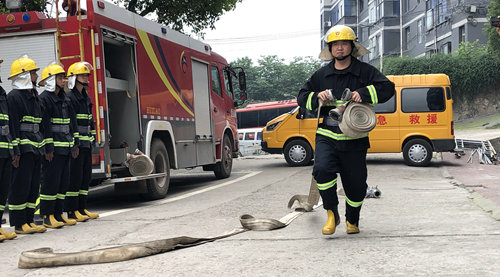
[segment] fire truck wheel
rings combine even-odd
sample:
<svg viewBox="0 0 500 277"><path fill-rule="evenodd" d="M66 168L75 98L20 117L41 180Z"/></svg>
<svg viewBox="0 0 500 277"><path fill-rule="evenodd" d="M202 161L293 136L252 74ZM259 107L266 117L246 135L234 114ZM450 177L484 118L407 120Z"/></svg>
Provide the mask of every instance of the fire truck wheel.
<svg viewBox="0 0 500 277"><path fill-rule="evenodd" d="M222 150L222 154L221 161L217 163L216 164L214 170L214 171L216 178L220 179L227 178L230 176L232 169L232 152L231 141L227 135L225 135L223 139Z"/></svg>
<svg viewBox="0 0 500 277"><path fill-rule="evenodd" d="M144 196L149 200L152 200L164 198L166 195L169 187L170 177L170 167L168 154L165 147L164 143L159 139L155 138L151 145L151 158L154 164L154 169L153 173L166 173L166 176L147 180L146 184L147 192Z"/></svg>
<svg viewBox="0 0 500 277"><path fill-rule="evenodd" d="M300 139L296 139L287 143L284 149L284 156L287 163L291 166L303 166L308 165L311 161L313 154L312 147L305 141Z"/></svg>
<svg viewBox="0 0 500 277"><path fill-rule="evenodd" d="M410 166L417 166L422 167L427 166L430 162L432 158L433 153L431 145L427 141L423 139L412 139L406 143L403 148L403 156L406 164Z"/></svg>

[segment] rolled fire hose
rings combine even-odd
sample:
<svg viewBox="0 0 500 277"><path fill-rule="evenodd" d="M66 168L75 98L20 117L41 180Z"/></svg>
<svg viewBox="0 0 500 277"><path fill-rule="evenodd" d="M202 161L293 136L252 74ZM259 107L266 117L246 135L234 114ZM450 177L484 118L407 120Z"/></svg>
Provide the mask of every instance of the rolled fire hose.
<svg viewBox="0 0 500 277"><path fill-rule="evenodd" d="M124 261L133 259L162 253L178 249L190 247L199 245L245 232L250 230L259 231L264 231L273 230L286 227L295 219L303 213L312 211L321 205L319 202L320 196L315 179L311 178L309 193L308 195L293 195L287 204L293 211L279 220L263 218L256 218L247 214L240 216L240 223L243 226L213 237L196 238L184 236L131 244L102 249L70 253L54 253L52 248L42 248L21 252L18 264L18 268L35 268L75 265L104 263ZM318 124L319 122L319 112L322 106L321 100L318 109Z"/></svg>
<svg viewBox="0 0 500 277"><path fill-rule="evenodd" d="M339 127L344 134L350 137L354 138L367 136L369 132L375 128L376 124L376 115L372 108L369 104L350 101L347 106L342 115L342 119L339 123Z"/></svg>
<svg viewBox="0 0 500 277"><path fill-rule="evenodd" d="M154 166L152 160L146 155L134 155L128 162L128 166L130 174L133 176L141 176L148 175L152 173L154 169Z"/></svg>

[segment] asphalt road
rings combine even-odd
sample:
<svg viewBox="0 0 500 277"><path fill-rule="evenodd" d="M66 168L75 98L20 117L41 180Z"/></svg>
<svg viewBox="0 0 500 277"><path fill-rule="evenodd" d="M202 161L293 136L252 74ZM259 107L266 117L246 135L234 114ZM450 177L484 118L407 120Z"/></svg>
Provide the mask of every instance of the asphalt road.
<svg viewBox="0 0 500 277"><path fill-rule="evenodd" d="M212 174L197 170L176 172L167 199L147 202L136 196L114 196L109 188L91 192L90 209L101 213L101 218L41 234L20 236L16 239L0 244L1 253L6 253L0 267L1 276L251 276L344 276L348 275L373 276L423 275L470 276L500 276L500 222L493 219L468 198L468 191L451 183L443 174L446 161L434 160L431 167L419 168L405 166L400 154L376 154L368 156L369 186L378 185L383 197L376 199L366 199L363 206L360 223L361 234L346 235L344 218L333 236L322 236L321 229L327 216L322 208L300 216L286 228L264 232L251 231L202 245L124 262L39 269L17 269L17 263L20 252L49 246L56 252L71 252L92 250L127 244L181 236L203 237L217 235L240 226L238 219L242 214L278 219L289 213L286 205L291 195L308 193L312 167L291 168L279 157L235 160L232 177L217 181ZM340 214L344 213L345 205L341 196Z"/></svg>

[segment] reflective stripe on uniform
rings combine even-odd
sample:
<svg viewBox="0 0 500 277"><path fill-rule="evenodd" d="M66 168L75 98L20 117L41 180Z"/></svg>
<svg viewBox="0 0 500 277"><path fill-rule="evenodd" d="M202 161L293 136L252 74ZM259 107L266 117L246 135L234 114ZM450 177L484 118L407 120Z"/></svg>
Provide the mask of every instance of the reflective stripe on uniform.
<svg viewBox="0 0 500 277"><path fill-rule="evenodd" d="M35 209L36 208L36 204L34 203L32 203L28 202L27 204L27 208Z"/></svg>
<svg viewBox="0 0 500 277"><path fill-rule="evenodd" d="M68 192L70 191L66 192L66 197L75 197L79 195L79 191L73 192Z"/></svg>
<svg viewBox="0 0 500 277"><path fill-rule="evenodd" d="M81 195L88 195L88 190L80 190L79 193Z"/></svg>
<svg viewBox="0 0 500 277"><path fill-rule="evenodd" d="M69 124L70 122L70 118L51 118L51 123L54 124Z"/></svg>
<svg viewBox="0 0 500 277"><path fill-rule="evenodd" d="M0 148L11 149L13 149L13 144L6 142L0 142Z"/></svg>
<svg viewBox="0 0 500 277"><path fill-rule="evenodd" d="M50 195L40 194L40 200L45 200L49 201L56 200L56 195Z"/></svg>
<svg viewBox="0 0 500 277"><path fill-rule="evenodd" d="M79 119L84 119L88 120L92 119L92 114L76 114L76 118Z"/></svg>
<svg viewBox="0 0 500 277"><path fill-rule="evenodd" d="M0 211L4 211L5 210L5 206L4 205L0 205Z"/></svg>
<svg viewBox="0 0 500 277"><path fill-rule="evenodd" d="M51 139L46 139L41 142L34 142L28 139L21 139L19 143L19 145L27 145L29 144L35 147L39 148L43 147L46 143L50 143L50 140ZM48 140L49 142L47 142Z"/></svg>
<svg viewBox="0 0 500 277"><path fill-rule="evenodd" d="M308 97L306 104L306 109L311 110L312 110L312 98L315 93L313 92L311 92Z"/></svg>
<svg viewBox="0 0 500 277"><path fill-rule="evenodd" d="M27 204L28 203L24 203L22 204L17 205L9 204L8 203L9 210L24 210L26 208Z"/></svg>
<svg viewBox="0 0 500 277"><path fill-rule="evenodd" d="M374 86L373 85L369 85L368 87L367 85L367 88L369 91L372 103L374 105L378 103L378 98L376 90Z"/></svg>
<svg viewBox="0 0 500 277"><path fill-rule="evenodd" d="M350 137L344 134L335 133L332 131L327 129L319 128L317 130L317 134L318 134L331 138L335 140L352 140L366 137L369 135L358 137Z"/></svg>
<svg viewBox="0 0 500 277"><path fill-rule="evenodd" d="M346 203L350 206L356 208L360 207L363 203L363 201L357 202L351 200L346 196L345 195Z"/></svg>
<svg viewBox="0 0 500 277"><path fill-rule="evenodd" d="M59 192L56 196L57 199L64 200L66 195L64 194L59 194Z"/></svg>
<svg viewBox="0 0 500 277"><path fill-rule="evenodd" d="M41 124L42 118L35 117L31 116L23 116L23 117L20 122L27 122L39 124L40 122Z"/></svg>
<svg viewBox="0 0 500 277"><path fill-rule="evenodd" d="M9 118L9 115L7 114L1 114L0 112L0 120L7 120L8 122Z"/></svg>
<svg viewBox="0 0 500 277"><path fill-rule="evenodd" d="M326 183L317 183L317 186L319 190L326 190L335 186L337 182L337 178L336 178L331 181Z"/></svg>

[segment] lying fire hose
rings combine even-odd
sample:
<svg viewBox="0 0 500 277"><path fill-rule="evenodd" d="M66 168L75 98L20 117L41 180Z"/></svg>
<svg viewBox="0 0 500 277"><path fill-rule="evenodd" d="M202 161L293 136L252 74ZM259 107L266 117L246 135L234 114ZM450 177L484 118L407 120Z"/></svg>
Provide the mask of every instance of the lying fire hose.
<svg viewBox="0 0 500 277"><path fill-rule="evenodd" d="M249 230L261 231L274 230L288 226L292 221L302 214L313 210L320 206L319 199L320 197L316 181L312 178L308 195L295 195L289 200L288 207L294 211L279 220L271 219L256 218L247 214L240 216L241 227L213 237L196 238L184 236L132 244L102 249L70 253L54 253L52 248L41 248L22 252L19 259L18 268L34 268L75 265L105 263L123 261L153 255L170 251L199 245L245 232ZM368 114L365 110L357 111L356 105L350 104L344 112L344 116L342 121L348 121L355 120L357 123L345 125L355 130L360 125L362 130L366 120L361 118ZM322 106L321 100L318 109L318 124L319 122L319 112Z"/></svg>

